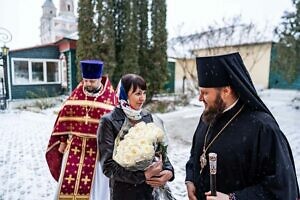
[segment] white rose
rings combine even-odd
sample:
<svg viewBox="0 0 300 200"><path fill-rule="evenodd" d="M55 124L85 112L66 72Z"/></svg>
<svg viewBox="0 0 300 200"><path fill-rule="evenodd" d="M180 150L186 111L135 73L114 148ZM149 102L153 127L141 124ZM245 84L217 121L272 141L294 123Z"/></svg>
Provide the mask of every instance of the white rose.
<svg viewBox="0 0 300 200"><path fill-rule="evenodd" d="M157 136L157 140L160 142L162 142L164 137L164 132L159 128L155 131L157 131L156 136Z"/></svg>
<svg viewBox="0 0 300 200"><path fill-rule="evenodd" d="M140 145L140 150L143 155L144 155L145 159L150 159L154 156L155 152L154 148L152 144L146 144L141 146Z"/></svg>
<svg viewBox="0 0 300 200"><path fill-rule="evenodd" d="M113 155L113 159L117 162L124 167L134 167L137 162L144 161L152 160L154 156L155 152L154 145L163 140L164 134L163 130L158 127L153 123L146 124L145 122L141 122L130 128L128 132L125 136L123 140L121 140L116 148L116 155Z"/></svg>

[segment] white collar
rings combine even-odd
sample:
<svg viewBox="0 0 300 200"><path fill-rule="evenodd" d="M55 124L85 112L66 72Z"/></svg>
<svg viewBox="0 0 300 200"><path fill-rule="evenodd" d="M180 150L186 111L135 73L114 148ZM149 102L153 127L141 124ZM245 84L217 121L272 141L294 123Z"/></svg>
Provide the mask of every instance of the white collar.
<svg viewBox="0 0 300 200"><path fill-rule="evenodd" d="M237 103L239 99L239 97L236 101L224 110L223 113L233 108Z"/></svg>

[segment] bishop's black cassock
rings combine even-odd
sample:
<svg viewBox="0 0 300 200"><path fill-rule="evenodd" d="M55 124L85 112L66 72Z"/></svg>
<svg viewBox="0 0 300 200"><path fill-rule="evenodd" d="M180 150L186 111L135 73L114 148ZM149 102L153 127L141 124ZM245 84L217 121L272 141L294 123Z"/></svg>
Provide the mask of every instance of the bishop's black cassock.
<svg viewBox="0 0 300 200"><path fill-rule="evenodd" d="M292 153L288 142L271 113L258 96L248 73L239 54L236 53L220 56L196 58L199 84L200 87L211 88L227 86L231 86L240 98L235 106L218 117L207 132L208 126L201 118L194 135L190 157L186 165L186 181L190 181L194 183L196 187L196 191L198 200L202 200L206 199L204 193L210 190L209 166L205 166L200 175L200 161L206 133L207 137L206 146L234 115L237 114L236 116L222 132L212 144L206 152L206 160L210 152L217 153L218 157L217 165L217 191L227 194L234 193L237 200L295 200L300 198L294 163Z"/></svg>

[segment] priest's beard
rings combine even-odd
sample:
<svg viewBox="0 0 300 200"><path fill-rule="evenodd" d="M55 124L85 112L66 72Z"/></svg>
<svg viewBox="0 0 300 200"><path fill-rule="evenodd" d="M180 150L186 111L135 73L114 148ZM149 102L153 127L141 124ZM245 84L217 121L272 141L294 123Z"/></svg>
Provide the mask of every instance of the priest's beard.
<svg viewBox="0 0 300 200"><path fill-rule="evenodd" d="M84 90L88 92L88 93L95 94L99 92L101 88L101 86L100 86L96 88L87 86L83 88L85 89Z"/></svg>
<svg viewBox="0 0 300 200"><path fill-rule="evenodd" d="M205 123L208 124L213 124L218 117L222 114L226 107L225 103L221 97L220 93L218 93L214 102L212 106L208 107L203 112L202 118Z"/></svg>

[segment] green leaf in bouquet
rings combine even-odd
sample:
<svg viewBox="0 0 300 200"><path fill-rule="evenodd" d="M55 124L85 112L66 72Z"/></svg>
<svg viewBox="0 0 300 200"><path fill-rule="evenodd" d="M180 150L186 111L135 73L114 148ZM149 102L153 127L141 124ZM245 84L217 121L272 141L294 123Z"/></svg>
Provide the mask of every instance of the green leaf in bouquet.
<svg viewBox="0 0 300 200"><path fill-rule="evenodd" d="M156 151L157 156L158 155L162 155L162 160L163 162L167 161L168 157L167 156L167 151L168 145L164 145L163 143L158 143Z"/></svg>

